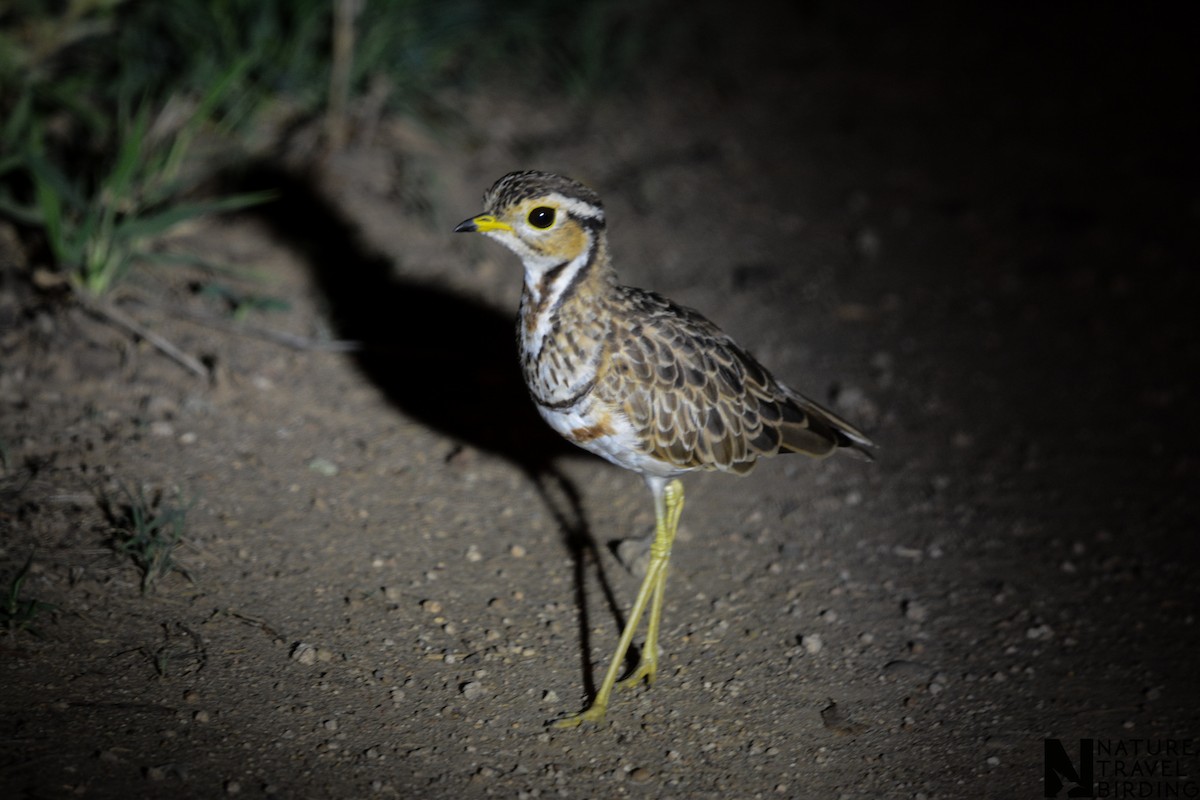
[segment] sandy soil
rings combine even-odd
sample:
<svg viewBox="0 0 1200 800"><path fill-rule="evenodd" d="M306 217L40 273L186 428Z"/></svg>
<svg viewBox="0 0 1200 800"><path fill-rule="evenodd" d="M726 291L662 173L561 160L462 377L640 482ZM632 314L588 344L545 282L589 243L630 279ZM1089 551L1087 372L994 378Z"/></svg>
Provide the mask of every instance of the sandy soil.
<svg viewBox="0 0 1200 800"><path fill-rule="evenodd" d="M1182 179L1195 133L1180 113L1196 101L1183 56L1152 26L1055 14L977 19L853 17L809 9L722 31L731 40L704 77L650 80L641 90L572 109L564 102L494 90L459 97L461 125L434 133L402 119L366 127L342 154L263 165L243 181L281 187L281 200L264 211L196 226L161 243L242 267L220 283L291 306L231 322L224 302L198 289L219 279L189 270L135 272L117 297L122 310L201 358L213 376L204 381L92 316L28 287L35 264L9 228L0 229L0 587L34 554L20 597L54 605L0 640L0 793L5 797L778 797L1041 798L1044 739L1189 740L1200 732L1197 613L1195 276L1200 199ZM531 166L573 175L605 197L615 258L624 279L705 311L784 379L857 421L881 444L879 461L775 459L747 478L693 476L666 601L663 674L653 689L621 693L602 728L550 731L545 722L580 708L600 678L637 585L612 544L650 531L651 500L638 478L560 444L536 419L518 379L512 329L521 276L514 258L486 242L449 233L501 173ZM137 566L112 546L129 490L189 507L181 566L143 595ZM304 349L261 339L247 325L304 336ZM1197 788L1194 749L1171 786ZM363 343L353 354L322 349L333 338Z"/></svg>

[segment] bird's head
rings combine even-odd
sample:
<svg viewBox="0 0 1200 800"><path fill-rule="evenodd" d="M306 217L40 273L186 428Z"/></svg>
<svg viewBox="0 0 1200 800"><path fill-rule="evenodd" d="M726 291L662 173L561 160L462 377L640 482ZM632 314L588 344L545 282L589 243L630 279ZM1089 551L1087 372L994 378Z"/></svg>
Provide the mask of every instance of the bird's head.
<svg viewBox="0 0 1200 800"><path fill-rule="evenodd" d="M518 255L529 273L543 272L554 266L575 260L598 245L603 235L605 216L599 197L591 189L571 179L544 172L523 171L511 173L500 179L484 195L484 213L465 220L455 228L455 232L479 232L497 241Z"/></svg>

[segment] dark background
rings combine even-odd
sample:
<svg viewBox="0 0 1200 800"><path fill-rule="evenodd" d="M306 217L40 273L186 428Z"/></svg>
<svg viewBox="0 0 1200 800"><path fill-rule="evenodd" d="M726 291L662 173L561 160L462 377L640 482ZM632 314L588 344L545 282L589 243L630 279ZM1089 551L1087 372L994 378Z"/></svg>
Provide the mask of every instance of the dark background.
<svg viewBox="0 0 1200 800"><path fill-rule="evenodd" d="M57 607L0 638L0 785L18 797L253 794L292 796L545 796L880 797L1041 797L1043 739L1193 739L1200 713L1195 677L1197 540L1196 283L1198 241L1196 28L1160 7L846 3L644 5L611 17L610 68L583 93L517 77L519 64L551 52L548 74L580 62L568 35L508 40L487 70L453 69L415 109L354 115L345 147L322 146L319 116L300 117L246 158L223 163L211 190L276 188L278 202L178 234L186 248L261 266L293 310L251 322L363 343L351 354L291 350L187 321L170 308L215 314L192 273L136 273L113 301L204 358L213 380L200 382L36 282L37 269L58 270L36 225L10 220L0 243L1 552L5 582L34 554L34 568L17 593ZM878 463L773 461L743 483L721 475L693 477L667 599L665 673L653 690L618 699L606 728L546 734L544 720L576 709L604 664L635 586L608 546L647 527L651 505L637 480L593 459L568 457L536 425L517 380L511 332L520 271L507 255L449 233L496 177L514 168L551 168L587 181L605 198L620 275L702 309L795 386L861 424L880 445ZM155 593L140 594L136 568L111 546L119 521L96 499L124 484L195 496L185 553L197 580L170 573ZM616 58L634 34L647 38L633 60ZM340 467L336 477L313 472L317 457ZM610 5L576 4L575 20Z"/></svg>

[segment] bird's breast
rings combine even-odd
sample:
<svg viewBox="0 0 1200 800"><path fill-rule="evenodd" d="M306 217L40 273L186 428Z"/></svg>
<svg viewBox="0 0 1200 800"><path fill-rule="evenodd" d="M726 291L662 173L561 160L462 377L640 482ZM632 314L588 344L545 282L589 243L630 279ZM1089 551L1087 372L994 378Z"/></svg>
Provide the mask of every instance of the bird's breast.
<svg viewBox="0 0 1200 800"><path fill-rule="evenodd" d="M518 337L523 375L530 392L539 405L564 407L573 403L594 385L604 359L604 331L592 315L580 314L577 309L568 309L558 314L547 314L534 303L523 301L518 326Z"/></svg>

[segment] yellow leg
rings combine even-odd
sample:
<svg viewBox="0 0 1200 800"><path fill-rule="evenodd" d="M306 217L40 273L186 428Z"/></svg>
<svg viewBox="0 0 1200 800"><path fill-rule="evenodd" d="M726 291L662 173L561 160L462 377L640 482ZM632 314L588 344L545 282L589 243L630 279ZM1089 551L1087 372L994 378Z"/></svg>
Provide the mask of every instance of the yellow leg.
<svg viewBox="0 0 1200 800"><path fill-rule="evenodd" d="M648 686L653 684L656 677L659 649L658 643L670 554L677 531L683 508L683 485L675 479L661 491L655 491L656 517L665 529L665 535L660 538L656 531L656 540L651 549L651 558L653 562L656 549L661 559L661 568L655 576L646 638L638 667L625 679L616 685L625 688L633 688L644 679Z"/></svg>
<svg viewBox="0 0 1200 800"><path fill-rule="evenodd" d="M622 687L634 686L644 679L652 685L657 671L658 643L667 567L683 506L683 486L677 479L665 484L660 480L648 481L655 497L656 517L656 533L651 548L649 565L612 660L592 704L584 711L559 720L553 724L559 728L573 728L584 722L599 722L603 720L613 688L648 602L651 606L646 640L639 665L627 679L621 682Z"/></svg>

